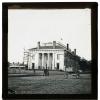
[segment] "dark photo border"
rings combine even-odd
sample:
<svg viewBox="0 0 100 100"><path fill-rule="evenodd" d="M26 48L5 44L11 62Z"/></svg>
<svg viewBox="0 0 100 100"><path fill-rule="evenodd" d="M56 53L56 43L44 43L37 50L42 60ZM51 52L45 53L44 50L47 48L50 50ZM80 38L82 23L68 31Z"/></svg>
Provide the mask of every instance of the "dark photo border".
<svg viewBox="0 0 100 100"><path fill-rule="evenodd" d="M3 99L97 99L97 91L98 73L98 41L98 27L97 29L98 23L98 3L96 2L29 2L25 3L23 2L19 3L7 2L3 2L2 5L2 25L3 29L2 34L2 49L3 53L2 60L2 73L3 71L2 78L2 95ZM91 46L92 46L91 50L92 54L92 63L91 67L92 75L92 87L91 94L8 94L8 9L83 9L86 8L90 8L91 10Z"/></svg>

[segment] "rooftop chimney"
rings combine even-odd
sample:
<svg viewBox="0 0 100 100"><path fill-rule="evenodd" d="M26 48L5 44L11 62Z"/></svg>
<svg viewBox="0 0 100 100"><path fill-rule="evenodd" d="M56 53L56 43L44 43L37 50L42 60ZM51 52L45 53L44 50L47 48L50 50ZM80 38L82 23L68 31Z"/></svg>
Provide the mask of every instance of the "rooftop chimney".
<svg viewBox="0 0 100 100"><path fill-rule="evenodd" d="M40 49L40 42L37 43L37 48Z"/></svg>
<svg viewBox="0 0 100 100"><path fill-rule="evenodd" d="M67 50L69 50L69 44L67 44Z"/></svg>
<svg viewBox="0 0 100 100"><path fill-rule="evenodd" d="M55 49L56 45L56 41L53 41L53 49Z"/></svg>
<svg viewBox="0 0 100 100"><path fill-rule="evenodd" d="M74 52L76 56L76 49L74 49Z"/></svg>

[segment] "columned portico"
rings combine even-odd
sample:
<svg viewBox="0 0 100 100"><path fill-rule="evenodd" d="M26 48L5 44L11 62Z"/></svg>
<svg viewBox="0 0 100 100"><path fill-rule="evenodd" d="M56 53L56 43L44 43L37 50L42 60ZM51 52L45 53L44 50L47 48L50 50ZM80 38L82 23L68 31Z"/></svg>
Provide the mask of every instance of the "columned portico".
<svg viewBox="0 0 100 100"><path fill-rule="evenodd" d="M54 58L53 55L54 57L53 53L38 53L39 57L38 55L39 58L37 59L39 60L38 63L38 68L41 69L48 67L46 68L51 69L53 68L54 70L54 63L53 65L54 61L53 62Z"/></svg>
<svg viewBox="0 0 100 100"><path fill-rule="evenodd" d="M50 70L65 70L65 67L72 66L70 67L75 67L75 63L79 63L77 62L81 59L77 56L76 55L76 48L75 50L71 52L70 48L69 50L69 46L67 43L67 46L64 45L58 42L57 44L56 41L52 41L54 42L43 43L45 44L40 45L40 42L38 42L38 46L36 48L28 49L27 51L27 55L25 55L25 59L27 59L23 62L27 62L28 66L28 69L43 69L47 67ZM77 61L76 59L77 57Z"/></svg>

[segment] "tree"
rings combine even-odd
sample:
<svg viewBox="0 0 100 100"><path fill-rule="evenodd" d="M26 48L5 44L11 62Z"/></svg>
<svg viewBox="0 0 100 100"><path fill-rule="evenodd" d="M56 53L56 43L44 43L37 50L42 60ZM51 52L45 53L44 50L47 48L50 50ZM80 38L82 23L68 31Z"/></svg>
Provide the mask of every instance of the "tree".
<svg viewBox="0 0 100 100"><path fill-rule="evenodd" d="M81 70L86 71L91 71L91 61L88 61L84 59L81 59L79 63L80 67Z"/></svg>

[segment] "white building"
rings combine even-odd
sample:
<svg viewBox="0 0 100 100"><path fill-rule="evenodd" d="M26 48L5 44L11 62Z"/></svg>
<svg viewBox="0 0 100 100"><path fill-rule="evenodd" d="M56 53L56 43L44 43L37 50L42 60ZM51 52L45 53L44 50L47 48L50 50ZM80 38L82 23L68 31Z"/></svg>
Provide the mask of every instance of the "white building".
<svg viewBox="0 0 100 100"><path fill-rule="evenodd" d="M64 70L66 65L65 62L69 61L70 63L74 61L75 58L72 58L75 56L76 58L76 50L75 48L74 52L71 52L70 48L69 50L69 46L67 43L67 46L64 45L58 42L55 41L51 42L42 44L41 45L39 41L37 44L37 47L35 48L28 49L28 50L24 52L24 64L28 65L28 69L43 69L47 67L48 69L53 70ZM67 67L71 69L72 68L72 64L67 63L68 66ZM67 58L65 55L67 54L68 55ZM65 57L66 58L68 59L66 61Z"/></svg>

